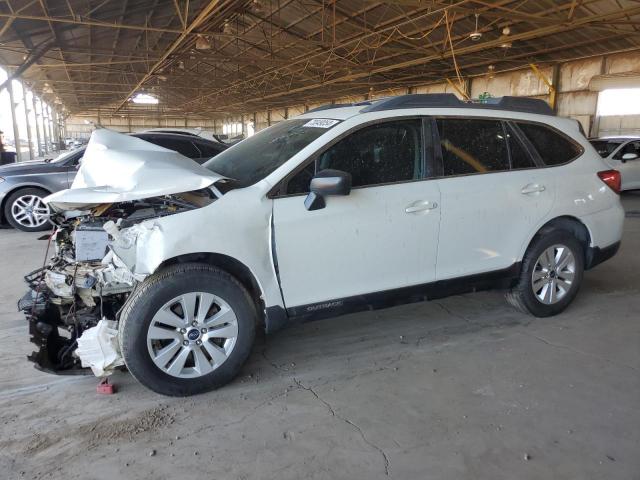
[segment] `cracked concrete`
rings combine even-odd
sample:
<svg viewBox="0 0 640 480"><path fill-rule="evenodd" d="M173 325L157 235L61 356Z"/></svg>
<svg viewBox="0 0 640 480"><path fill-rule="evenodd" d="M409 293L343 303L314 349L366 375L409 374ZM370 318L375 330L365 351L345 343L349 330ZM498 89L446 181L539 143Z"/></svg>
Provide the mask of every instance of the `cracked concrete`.
<svg viewBox="0 0 640 480"><path fill-rule="evenodd" d="M332 416L337 418L356 429L363 441L380 453L384 461L384 472L387 477L389 474L390 463L387 454L380 447L368 440L361 428L350 420L338 414L331 405L331 404L318 395L318 394L313 388L305 386L302 382L294 378L294 380L298 386L305 390L309 391L316 399L326 406Z"/></svg>
<svg viewBox="0 0 640 480"><path fill-rule="evenodd" d="M249 362L235 382L217 392L186 399L162 398L142 388L128 374L116 374L113 380L120 390L115 396L96 396L94 377L56 377L36 372L24 357L31 351L26 326L15 310L15 300L23 293L22 274L40 263L45 246L36 236L8 230L0 231L0 259L3 274L0 280L0 411L0 477L10 479L205 479L442 479L639 478L640 466L640 321L640 216L627 217L622 249L615 258L588 273L576 302L561 316L537 320L512 310L499 292L487 292L347 316L296 326L268 338L259 338ZM626 194L623 200L628 211L640 211L640 194Z"/></svg>
<svg viewBox="0 0 640 480"><path fill-rule="evenodd" d="M566 349L574 353L581 355L589 356L594 357L599 360L610 363L615 366L619 368L632 370L633 372L640 373L640 371L635 367L630 365L620 364L614 362L608 358L588 352L566 345L555 343L548 340L537 335L531 333L525 332L518 332L518 333L529 336L538 340L554 348Z"/></svg>

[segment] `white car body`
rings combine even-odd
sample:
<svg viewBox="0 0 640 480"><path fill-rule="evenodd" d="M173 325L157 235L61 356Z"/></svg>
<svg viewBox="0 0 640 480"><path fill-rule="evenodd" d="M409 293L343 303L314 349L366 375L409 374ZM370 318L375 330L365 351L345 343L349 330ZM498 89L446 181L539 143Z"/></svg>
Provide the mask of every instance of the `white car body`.
<svg viewBox="0 0 640 480"><path fill-rule="evenodd" d="M595 174L608 168L571 120L551 116L496 109L458 108L418 108L386 110L362 113L362 105L306 113L298 119L332 119L340 122L289 158L286 162L254 185L231 190L203 208L144 221L135 227L135 245L112 242L111 248L119 257L129 259L127 266L139 279L152 274L165 263L179 257L204 253L229 258L245 267L256 281L267 315L267 330L277 330L287 319L329 315L333 312L349 311L359 297L415 287L443 285L448 280L516 270L533 237L551 220L569 218L581 223L588 232L588 248L592 253L614 249L621 239L624 214L618 196ZM299 165L338 138L363 125L382 120L433 116L519 120L544 123L568 136L584 150L577 159L560 166L438 178L353 189L348 196L328 197L326 208L309 212L304 205L305 195L272 197L273 188ZM56 206L63 207L67 194L75 209L79 207L73 188L48 198ZM93 168L91 162L85 162L80 170Z"/></svg>
<svg viewBox="0 0 640 480"><path fill-rule="evenodd" d="M619 171L621 175L621 190L629 190L640 189L640 137L609 137L607 138L592 139L591 142L610 142L618 145L608 155L604 156L604 160L610 167ZM634 153L638 156L634 158L623 158L625 154Z"/></svg>

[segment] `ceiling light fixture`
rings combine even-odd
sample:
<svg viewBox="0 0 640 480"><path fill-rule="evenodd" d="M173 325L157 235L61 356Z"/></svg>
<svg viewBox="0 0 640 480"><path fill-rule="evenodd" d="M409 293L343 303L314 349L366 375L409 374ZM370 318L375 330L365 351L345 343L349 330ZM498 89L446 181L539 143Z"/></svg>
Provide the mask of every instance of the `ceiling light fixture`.
<svg viewBox="0 0 640 480"><path fill-rule="evenodd" d="M145 93L139 93L135 95L130 99L133 103L140 104L158 104L159 102L158 98L152 95Z"/></svg>
<svg viewBox="0 0 640 480"><path fill-rule="evenodd" d="M469 37L472 41L476 41L480 40L482 36L482 32L478 31L478 23L479 15L477 12L475 15L475 30L471 33L470 33Z"/></svg>
<svg viewBox="0 0 640 480"><path fill-rule="evenodd" d="M502 42L499 46L504 49L508 49L512 47L512 43L509 38L511 31L509 26L505 26L502 30L502 34L500 38Z"/></svg>
<svg viewBox="0 0 640 480"><path fill-rule="evenodd" d="M212 48L211 44L208 38L198 34L195 45L196 50L208 50Z"/></svg>

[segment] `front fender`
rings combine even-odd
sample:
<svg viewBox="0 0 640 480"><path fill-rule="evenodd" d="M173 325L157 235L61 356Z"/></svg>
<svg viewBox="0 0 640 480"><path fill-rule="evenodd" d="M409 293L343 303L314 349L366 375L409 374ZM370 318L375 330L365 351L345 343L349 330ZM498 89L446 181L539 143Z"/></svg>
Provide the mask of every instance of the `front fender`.
<svg viewBox="0 0 640 480"><path fill-rule="evenodd" d="M247 267L255 278L262 292L266 306L283 305L271 257L270 244L270 230L271 200L264 198L260 200L249 194L244 195L231 192L206 207L159 218L151 219L131 227L118 230L115 235L111 234L114 239L110 246L116 255L124 262L134 275L141 277L151 275L163 264L174 258L201 253L226 256L236 260Z"/></svg>

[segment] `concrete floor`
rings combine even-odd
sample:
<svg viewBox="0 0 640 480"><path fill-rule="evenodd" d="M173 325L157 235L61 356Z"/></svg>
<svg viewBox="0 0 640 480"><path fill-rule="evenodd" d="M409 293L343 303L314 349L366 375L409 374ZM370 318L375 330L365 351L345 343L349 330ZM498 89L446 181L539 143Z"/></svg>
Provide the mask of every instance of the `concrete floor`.
<svg viewBox="0 0 640 480"><path fill-rule="evenodd" d="M240 378L217 392L186 399L163 398L141 387L128 374L118 373L113 379L120 389L115 396L97 396L95 377L56 377L36 372L24 357L31 349L24 322L16 312L16 299L23 293L22 274L41 263L46 243L36 236L3 229L0 233L0 360L0 412L0 478L107 479L335 479L418 478L441 479L527 479L572 478L640 479L640 192L622 198L628 213L621 252L614 259L587 273L579 297L565 313L555 318L533 319L508 308L500 292L488 292L332 319L295 327L258 342Z"/></svg>

